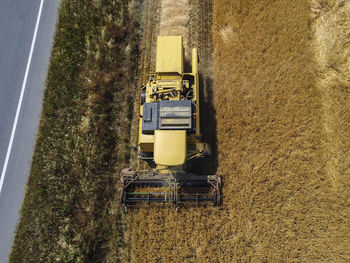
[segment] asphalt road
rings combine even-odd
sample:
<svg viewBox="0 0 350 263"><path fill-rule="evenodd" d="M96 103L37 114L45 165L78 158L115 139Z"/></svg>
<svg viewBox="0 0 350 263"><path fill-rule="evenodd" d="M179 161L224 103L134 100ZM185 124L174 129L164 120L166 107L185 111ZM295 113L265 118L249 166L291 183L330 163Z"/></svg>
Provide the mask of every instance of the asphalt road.
<svg viewBox="0 0 350 263"><path fill-rule="evenodd" d="M0 189L0 263L7 262L11 248L21 205L24 195L25 185L29 174L31 161L38 127L50 53L53 41L58 12L59 0L44 0L31 61L15 132L2 187ZM0 172L4 170L4 165L22 88L36 24L41 0L0 0Z"/></svg>

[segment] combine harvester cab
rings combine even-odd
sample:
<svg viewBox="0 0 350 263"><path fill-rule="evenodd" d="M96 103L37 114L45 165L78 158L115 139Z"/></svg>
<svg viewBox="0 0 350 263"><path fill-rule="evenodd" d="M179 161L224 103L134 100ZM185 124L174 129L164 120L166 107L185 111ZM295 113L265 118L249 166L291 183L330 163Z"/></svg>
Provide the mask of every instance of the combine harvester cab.
<svg viewBox="0 0 350 263"><path fill-rule="evenodd" d="M139 117L138 152L138 158L155 164L156 168L150 171L130 171L130 169L124 169L121 174L121 202L126 206L138 206L144 203L163 205L168 203L176 205L193 205L206 204L219 205L221 201L221 178L216 175L197 175L190 173L186 173L184 167L187 161L193 158L204 158L209 152L209 146L201 141L200 122L198 72L197 68L198 62L197 49L192 48L192 73L184 73L183 45L181 36L160 36L157 40L156 67L155 73L151 74L147 83L142 89Z"/></svg>

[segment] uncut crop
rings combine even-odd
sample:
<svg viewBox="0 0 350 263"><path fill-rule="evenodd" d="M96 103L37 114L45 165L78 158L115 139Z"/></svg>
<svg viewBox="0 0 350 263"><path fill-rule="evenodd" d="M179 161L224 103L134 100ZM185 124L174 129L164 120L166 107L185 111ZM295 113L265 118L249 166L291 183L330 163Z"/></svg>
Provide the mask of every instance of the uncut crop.
<svg viewBox="0 0 350 263"><path fill-rule="evenodd" d="M204 89L204 96L214 101L214 107L204 103L202 113L216 117L208 118L204 125L208 131L214 127L216 131L211 143L217 153L217 166L214 159L211 165L205 164L197 168L202 172L208 165L210 170L216 166L217 172L223 179L223 205L219 208L162 209L156 208L133 211L128 217L128 256L125 261L137 262L141 258L149 262L350 262L350 172L348 168L350 163L349 52L348 38L349 30L349 1L225 0L214 0L213 5L213 22L212 33L214 49L213 90ZM200 1L197 6L209 10L211 1ZM212 38L208 36L196 45L201 49Z"/></svg>

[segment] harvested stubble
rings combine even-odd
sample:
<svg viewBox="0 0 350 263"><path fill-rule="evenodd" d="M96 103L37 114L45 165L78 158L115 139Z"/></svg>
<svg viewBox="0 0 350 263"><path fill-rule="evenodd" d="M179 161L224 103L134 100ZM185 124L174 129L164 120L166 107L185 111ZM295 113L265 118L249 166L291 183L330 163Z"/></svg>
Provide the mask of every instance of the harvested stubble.
<svg viewBox="0 0 350 263"><path fill-rule="evenodd" d="M48 74L39 132L25 198L11 256L9 262L118 262L122 245L121 228L121 212L117 196L119 179L118 171L126 166L129 158L129 134L132 115L133 100L131 96L135 91L139 49L138 20L134 12L137 8L135 1L113 0L98 1L82 0L62 0L59 12L59 19Z"/></svg>
<svg viewBox="0 0 350 263"><path fill-rule="evenodd" d="M222 207L205 209L199 208L181 209L177 212L172 209L157 208L132 211L128 217L128 229L126 237L129 247L125 260L135 262L350 262L350 256L350 169L350 148L349 49L346 38L349 33L349 3L345 1L329 1L245 0L215 0L214 5L214 91L217 128L218 174L223 176L224 203Z"/></svg>

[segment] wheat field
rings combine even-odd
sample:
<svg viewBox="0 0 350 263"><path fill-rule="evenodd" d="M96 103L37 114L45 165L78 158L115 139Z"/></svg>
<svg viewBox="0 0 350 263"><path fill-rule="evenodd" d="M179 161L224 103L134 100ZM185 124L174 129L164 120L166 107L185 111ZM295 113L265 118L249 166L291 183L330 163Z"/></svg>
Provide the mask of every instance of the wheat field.
<svg viewBox="0 0 350 263"><path fill-rule="evenodd" d="M212 34L201 41L196 38L188 42L201 46L212 41L214 50L213 84L204 89L206 99L213 102L213 108L204 103L204 112L210 111L216 121L206 120L205 127L215 127L216 134L212 140L215 150L211 165L223 179L224 204L218 208L160 209L155 207L132 211L126 217L125 241L128 247L124 255L124 261L137 262L350 262L350 168L349 41L349 1L216 0L197 3L199 8L207 4L206 10L212 10L213 22L208 25Z"/></svg>
<svg viewBox="0 0 350 263"><path fill-rule="evenodd" d="M30 177L12 252L9 262L220 262L350 262L350 0L154 0L110 1L64 0L61 4L39 131ZM139 161L129 146L137 144L139 89L155 65L156 36L182 34L185 48L185 70L190 69L189 49L196 46L199 51L200 100L203 140L211 146L213 155L201 161L190 162L189 169L199 174L219 174L223 181L223 204L219 207L163 208L147 207L123 212L119 200L119 171L129 165L134 169L146 169L147 165Z"/></svg>

